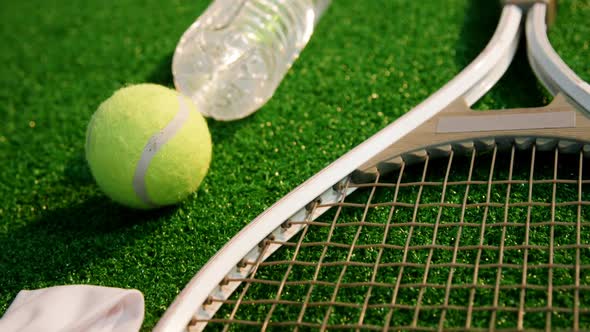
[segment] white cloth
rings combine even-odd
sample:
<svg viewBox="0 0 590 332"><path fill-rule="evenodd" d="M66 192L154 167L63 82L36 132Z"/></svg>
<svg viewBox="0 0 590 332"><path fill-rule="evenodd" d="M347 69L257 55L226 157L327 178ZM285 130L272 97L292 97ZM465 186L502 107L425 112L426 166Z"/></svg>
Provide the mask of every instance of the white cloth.
<svg viewBox="0 0 590 332"><path fill-rule="evenodd" d="M44 331L49 332L122 332L139 331L144 317L144 301L142 293L136 290L121 289L86 285L73 285L71 286L59 286L30 291L26 290L20 291L11 305L0 320L0 331L7 332L17 331L22 332Z"/></svg>

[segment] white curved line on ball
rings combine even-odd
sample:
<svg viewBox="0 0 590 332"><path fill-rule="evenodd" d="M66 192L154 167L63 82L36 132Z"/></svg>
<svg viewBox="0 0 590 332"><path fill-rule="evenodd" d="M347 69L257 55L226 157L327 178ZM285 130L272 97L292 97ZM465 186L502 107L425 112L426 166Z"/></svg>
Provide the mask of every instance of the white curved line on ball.
<svg viewBox="0 0 590 332"><path fill-rule="evenodd" d="M142 154L135 171L133 179L133 187L136 194L141 201L151 207L156 207L159 205L154 202L150 198L146 187L145 176L152 159L158 152L182 127L189 117L190 113L190 108L186 101L182 96L179 96L179 110L173 119L161 130L150 138L144 148Z"/></svg>

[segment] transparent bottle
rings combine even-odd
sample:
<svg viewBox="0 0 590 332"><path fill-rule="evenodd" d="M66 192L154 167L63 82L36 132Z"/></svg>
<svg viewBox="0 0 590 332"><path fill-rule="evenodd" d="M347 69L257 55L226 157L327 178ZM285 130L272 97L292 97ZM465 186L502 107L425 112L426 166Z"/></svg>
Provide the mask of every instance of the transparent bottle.
<svg viewBox="0 0 590 332"><path fill-rule="evenodd" d="M177 90L192 98L204 115L220 120L230 120L242 118L256 111L271 97L292 64L311 37L314 27L324 10L328 7L330 0L215 0L190 28L184 34L179 42L174 55L172 69Z"/></svg>

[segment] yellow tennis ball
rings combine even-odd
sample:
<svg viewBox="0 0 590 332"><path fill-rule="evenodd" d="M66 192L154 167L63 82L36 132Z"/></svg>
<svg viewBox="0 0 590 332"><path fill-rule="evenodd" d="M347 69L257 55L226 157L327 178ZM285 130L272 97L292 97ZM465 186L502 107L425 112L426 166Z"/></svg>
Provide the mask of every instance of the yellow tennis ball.
<svg viewBox="0 0 590 332"><path fill-rule="evenodd" d="M147 209L174 204L182 200L197 189L208 171L211 158L212 147L210 134L205 120L197 110L191 100L171 89L153 84L140 84L122 88L101 104L93 116L88 126L85 150L88 163L95 180L104 193L117 202L133 208Z"/></svg>

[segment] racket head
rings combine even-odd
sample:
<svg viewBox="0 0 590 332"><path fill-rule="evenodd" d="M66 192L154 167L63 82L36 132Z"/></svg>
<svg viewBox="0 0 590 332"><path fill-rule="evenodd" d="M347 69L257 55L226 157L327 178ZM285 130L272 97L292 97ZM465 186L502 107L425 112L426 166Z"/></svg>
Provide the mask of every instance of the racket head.
<svg viewBox="0 0 590 332"><path fill-rule="evenodd" d="M239 263L221 282L194 318L190 327L198 332L206 326L226 330L287 328L300 329L427 330L431 329L474 330L501 329L590 328L590 300L584 293L590 289L590 237L584 235L590 224L589 194L590 174L583 172L590 154L590 121L562 96L558 96L551 105L540 108L483 112L470 110L464 102L457 101L329 190L331 197L319 197L308 205L305 213L294 216L278 227Z"/></svg>
<svg viewBox="0 0 590 332"><path fill-rule="evenodd" d="M330 203L330 212L315 220L292 220L291 225L306 225L300 233L287 241L272 237L260 245L261 254L274 245L283 246L265 261L256 259L244 261L243 266L252 272L246 277L228 276L226 287L233 283L242 283L233 295L225 300L212 297L209 305L224 304L213 318L196 317L194 327L207 323L214 329L238 330L251 328L400 330L457 329L505 329L587 328L589 323L585 318L590 313L585 292L590 289L587 283L589 240L584 231L589 228L587 205L588 174L577 173L588 160L581 154L563 156L558 149L541 151L534 145L529 151L494 148L481 154L450 155L437 161L428 159L375 178L374 182L345 185L359 190L338 204ZM329 206L318 201L313 209ZM577 174L578 181L563 174ZM525 169L533 169L533 177Z"/></svg>

